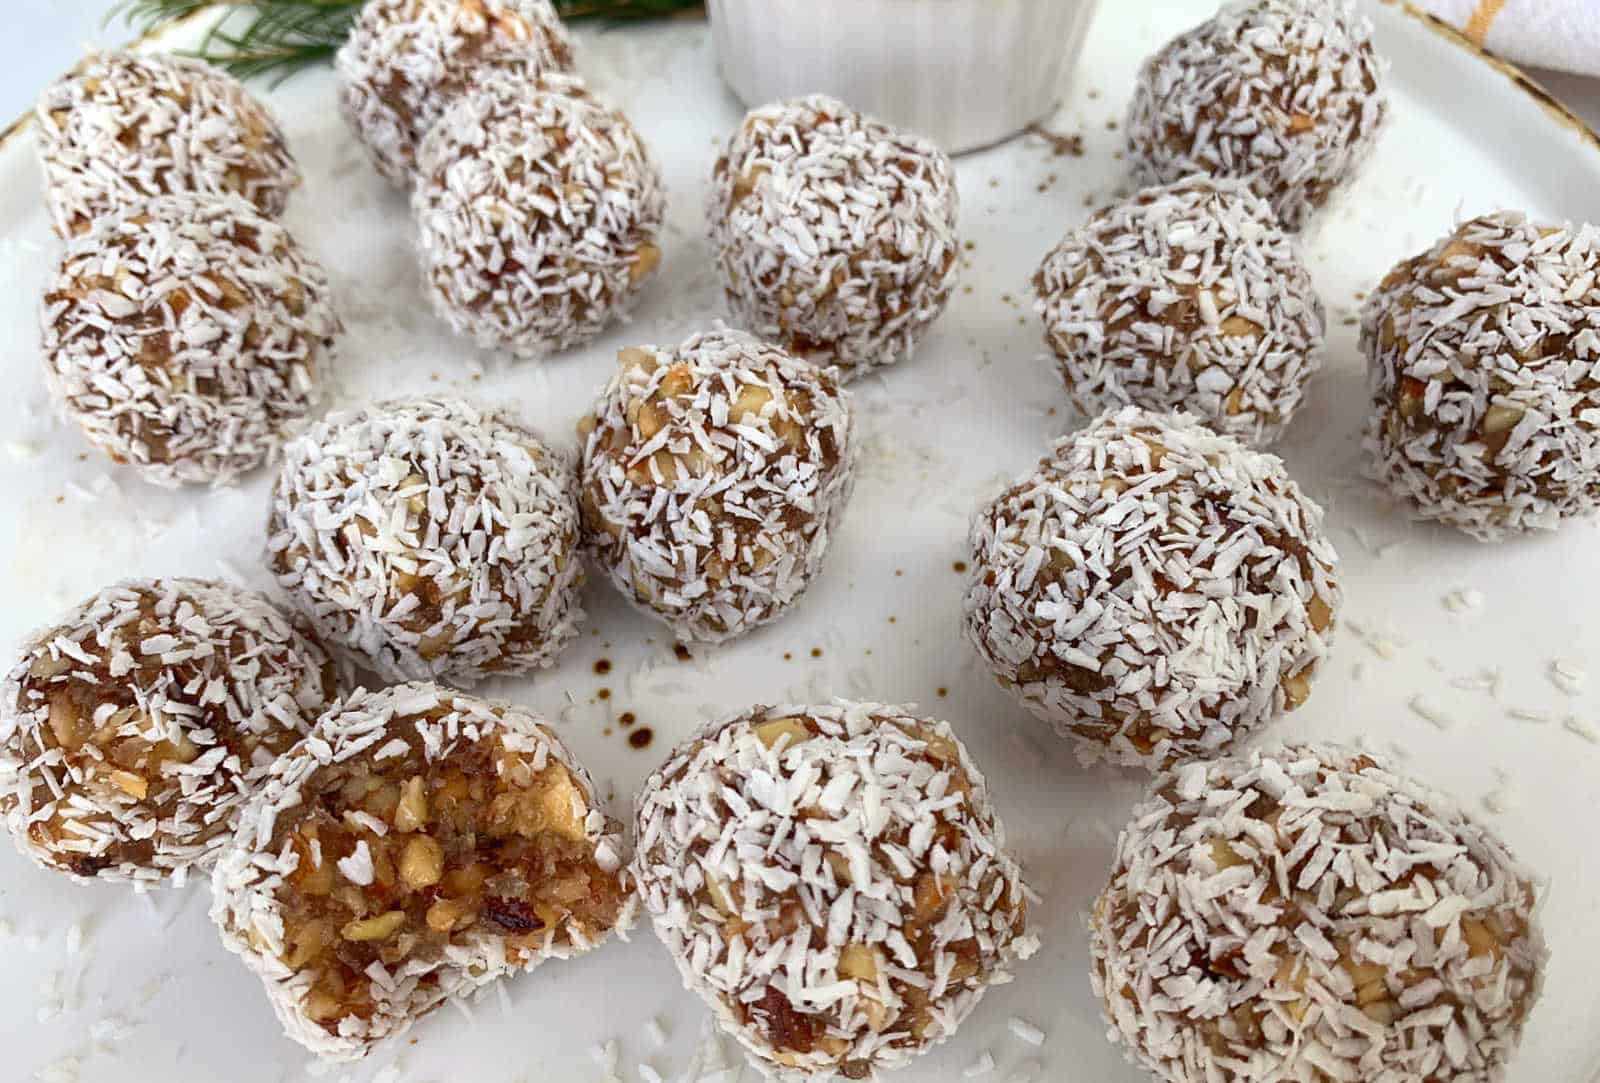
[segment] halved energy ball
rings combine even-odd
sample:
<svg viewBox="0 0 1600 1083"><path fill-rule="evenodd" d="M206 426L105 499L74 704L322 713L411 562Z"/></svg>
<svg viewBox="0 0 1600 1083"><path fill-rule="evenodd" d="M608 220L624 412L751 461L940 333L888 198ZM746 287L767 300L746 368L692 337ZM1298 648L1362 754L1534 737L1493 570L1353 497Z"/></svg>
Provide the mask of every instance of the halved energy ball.
<svg viewBox="0 0 1600 1083"><path fill-rule="evenodd" d="M167 486L199 482L225 483L260 465L274 453L288 426L308 416L320 397L342 325L332 306L327 276L284 228L238 197L179 195L156 198L103 218L92 231L71 240L46 287L40 316L47 383L56 408L114 461L130 464L148 481Z"/></svg>
<svg viewBox="0 0 1600 1083"><path fill-rule="evenodd" d="M1242 180L1274 207L1287 229L1297 230L1355 175L1376 144L1389 109L1383 85L1385 66L1373 50L1373 23L1351 0L1231 0L1211 19L1173 39L1141 67L1126 125L1134 175L1145 184L1171 183L1198 172Z"/></svg>
<svg viewBox="0 0 1600 1083"><path fill-rule="evenodd" d="M548 0L367 0L335 57L340 109L378 171L391 182L403 186L411 183L418 146L448 105L481 73L498 71L528 82L543 74L570 70L573 48L562 23Z"/></svg>
<svg viewBox="0 0 1600 1083"><path fill-rule="evenodd" d="M19 850L39 864L74 876L155 884L168 877L182 881L191 867L209 865L230 832L240 804L256 791L274 759L298 741L338 692L338 673L328 653L259 594L193 578L125 581L96 593L54 626L31 637L0 687L0 807Z"/></svg>
<svg viewBox="0 0 1600 1083"><path fill-rule="evenodd" d="M501 71L483 74L446 109L421 146L412 203L425 286L435 310L457 334L472 338L479 346L525 356L545 355L589 340L628 309L662 257L656 241L665 210L665 188L658 168L626 116L597 99L578 78L553 74L529 80Z"/></svg>
<svg viewBox="0 0 1600 1083"><path fill-rule="evenodd" d="M1157 410L1187 409L1217 431L1259 446L1274 441L1300 405L1308 383L1320 367L1326 320L1310 274L1270 207L1240 182L1196 176L1141 192L1092 216L1085 225L1069 232L1045 260L1034 278L1037 311L1074 405L1088 417L1127 403Z"/></svg>
<svg viewBox="0 0 1600 1083"><path fill-rule="evenodd" d="M549 727L527 712L424 683L354 694L328 711L309 738L278 762L259 797L241 813L239 829L214 871L212 916L226 946L258 974L289 1037L328 1059L355 1059L450 999L547 960L581 954L632 921L633 904L624 879L625 853L617 822L603 814L591 779Z"/></svg>
<svg viewBox="0 0 1600 1083"><path fill-rule="evenodd" d="M275 118L236 79L199 61L166 54L95 53L44 91L35 109L39 155L46 179L46 201L53 227L64 238L85 232L102 216L121 213L151 197L170 194L237 195L266 217L276 217L302 178Z"/></svg>
<svg viewBox="0 0 1600 1083"><path fill-rule="evenodd" d="M1361 337L1373 402L1365 439L1378 478L1418 515L1457 527L1482 540L1495 540L1512 533L1553 529L1566 519L1592 514L1600 504L1600 248L1600 231L1594 226L1538 224L1515 212L1502 211L1468 221L1429 250L1395 267L1365 304Z"/></svg>
<svg viewBox="0 0 1600 1083"><path fill-rule="evenodd" d="M1174 769L1159 776L1118 841L1114 871L1090 916L1092 986L1129 1057L1167 1083L1213 1081L1346 1080L1490 1083L1504 1079L1539 991L1547 953L1538 925L1536 877L1451 799L1390 769L1370 756L1334 747L1275 747Z"/></svg>
<svg viewBox="0 0 1600 1083"><path fill-rule="evenodd" d="M728 141L715 166L707 202L707 220L727 301L739 325L817 364L837 366L847 380L872 369L907 359L948 303L958 278L958 197L954 169L947 155L928 139L894 129L831 98L814 96L770 105L751 111Z"/></svg>
<svg viewBox="0 0 1600 1083"><path fill-rule="evenodd" d="M266 559L279 584L328 642L389 680L436 678L465 682L547 666L577 634L583 578L574 473L570 461L507 413L455 399L415 398L329 415L289 444L272 496Z"/></svg>
<svg viewBox="0 0 1600 1083"><path fill-rule="evenodd" d="M1035 951L1038 940L1027 932L1027 893L985 781L948 725L885 706L838 701L829 707L757 708L709 728L679 748L647 781L636 802L638 847L633 866L642 901L689 987L709 1003L720 1025L756 1057L763 1072L786 1083L872 1078L878 1069L898 1067L954 1033L991 985L1009 980L1008 967Z"/></svg>
<svg viewBox="0 0 1600 1083"><path fill-rule="evenodd" d="M856 447L851 403L830 369L826 371L742 332L715 332L692 337L676 349L633 347L619 354L619 370L578 428L583 444L579 486L586 542L627 600L667 623L683 639L715 642L730 639L783 614L817 574L851 490Z"/></svg>
<svg viewBox="0 0 1600 1083"><path fill-rule="evenodd" d="M1322 528L1323 513L1286 474L1281 460L1216 434L1186 415L1161 415L1128 406L1057 442L1033 471L976 512L969 536L971 570L964 605L966 633L999 682L1031 712L1074 741L1081 759L1157 769L1184 759L1213 756L1307 700L1319 664L1328 652L1341 599L1336 554Z"/></svg>

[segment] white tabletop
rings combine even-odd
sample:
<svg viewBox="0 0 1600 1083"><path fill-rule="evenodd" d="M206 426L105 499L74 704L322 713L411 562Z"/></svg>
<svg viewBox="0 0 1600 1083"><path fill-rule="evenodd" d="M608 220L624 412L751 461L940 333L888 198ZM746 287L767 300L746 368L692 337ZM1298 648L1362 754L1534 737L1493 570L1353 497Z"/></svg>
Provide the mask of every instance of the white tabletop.
<svg viewBox="0 0 1600 1083"><path fill-rule="evenodd" d="M119 19L106 26L106 13L113 5L113 0L2 0L8 9L7 26L10 52L0 69L0 122L28 110L40 89L53 77L71 65L85 47L117 45L133 35L129 27ZM1600 129L1600 80L1582 78L1559 73L1534 71L1532 75L1594 126ZM1109 8L1100 18L1116 17Z"/></svg>

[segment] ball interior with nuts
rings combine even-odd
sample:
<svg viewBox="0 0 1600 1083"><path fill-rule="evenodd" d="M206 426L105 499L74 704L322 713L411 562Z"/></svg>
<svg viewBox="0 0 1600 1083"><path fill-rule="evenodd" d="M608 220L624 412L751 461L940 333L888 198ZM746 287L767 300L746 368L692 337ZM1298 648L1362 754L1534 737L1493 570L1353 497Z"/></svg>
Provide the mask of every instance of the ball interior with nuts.
<svg viewBox="0 0 1600 1083"><path fill-rule="evenodd" d="M1287 229L1300 230L1358 171L1376 144L1390 108L1383 85L1386 67L1374 51L1372 21L1350 0L1229 0L1214 18L1174 38L1141 67L1126 125L1130 156L1136 177L1146 184L1173 183L1197 172L1240 179L1274 207Z"/></svg>
<svg viewBox="0 0 1600 1083"><path fill-rule="evenodd" d="M226 945L260 974L289 1036L330 1059L353 1059L448 1000L512 973L589 950L632 912L619 872L625 860L617 823L603 815L590 778L549 727L528 713L427 684L407 684L377 693L359 692L329 710L309 740L281 760L259 798L242 813L239 831L216 867L212 913Z"/></svg>
<svg viewBox="0 0 1600 1083"><path fill-rule="evenodd" d="M272 761L299 740L338 691L338 671L323 647L296 628L261 595L201 579L128 580L99 592L30 640L0 686L0 807L20 851L43 866L73 875L150 884L212 862L244 798L256 791Z"/></svg>
<svg viewBox="0 0 1600 1083"><path fill-rule="evenodd" d="M714 167L706 214L725 295L739 325L803 358L838 367L846 378L908 358L949 301L958 278L958 199L954 170L949 158L930 141L892 128L833 99L815 96L753 109L729 139Z"/></svg>
<svg viewBox="0 0 1600 1083"><path fill-rule="evenodd" d="M578 429L583 445L580 485L586 541L623 595L641 609L667 622L682 639L725 641L778 617L801 595L819 571L835 528L849 498L855 455L852 407L833 374L741 332L718 332L694 336L676 349L629 348L619 355L619 370Z"/></svg>
<svg viewBox="0 0 1600 1083"><path fill-rule="evenodd" d="M1072 740L1081 758L1155 769L1186 758L1214 756L1242 737L1303 704L1329 647L1341 598L1336 554L1322 527L1323 513L1288 476L1280 460L1212 432L1187 415L1162 415L1128 406L1057 442L1032 472L978 510L971 527L964 629L993 674L1030 711Z"/></svg>
<svg viewBox="0 0 1600 1083"><path fill-rule="evenodd" d="M657 240L665 210L665 189L659 169L627 117L598 99L575 76L547 75L531 80L506 73L489 73L451 103L422 144L412 202L425 287L436 312L455 331L485 348L538 357L588 341L631 306L662 257Z"/></svg>
<svg viewBox="0 0 1600 1083"><path fill-rule="evenodd" d="M1301 404L1308 384L1320 367L1326 319L1311 276L1270 206L1237 181L1192 177L1174 184L1150 188L1093 215L1085 225L1069 232L1045 260L1034 278L1037 311L1074 405L1088 417L1127 403L1158 410L1188 409L1217 431L1260 446L1274 441Z"/></svg>
<svg viewBox="0 0 1600 1083"><path fill-rule="evenodd" d="M1365 440L1378 478L1417 515L1457 527L1482 540L1557 527L1563 520L1592 514L1600 504L1600 334L1600 234L1595 227L1535 223L1519 213L1502 211L1466 222L1431 248L1394 268L1366 303L1361 330L1372 404Z"/></svg>
<svg viewBox="0 0 1600 1083"><path fill-rule="evenodd" d="M123 213L154 196L166 194L233 195L242 198L267 217L279 216L302 178L276 119L236 79L199 61L169 54L98 53L45 89L35 109L41 162L46 180L46 203L55 231L64 238L85 232L102 216Z"/></svg>
<svg viewBox="0 0 1600 1083"><path fill-rule="evenodd" d="M1289 747L1183 766L1160 776L1119 840L1113 873L1091 916L1091 974L1114 1033L1135 1061L1168 1083L1245 1079L1484 1081L1502 1079L1537 995L1547 955L1537 921L1535 881L1496 837L1447 799L1368 756L1337 748Z"/></svg>
<svg viewBox="0 0 1600 1083"><path fill-rule="evenodd" d="M1027 894L984 780L949 725L883 706L838 701L830 707L758 708L708 729L679 748L647 781L636 802L638 849L633 865L643 903L689 986L711 1005L720 1024L762 1063L762 1071L785 1082L872 1078L876 1070L897 1067L953 1033L991 984L1008 980L1007 968L1037 947L1027 928Z"/></svg>
<svg viewBox="0 0 1600 1083"><path fill-rule="evenodd" d="M570 460L504 411L459 400L418 398L330 415L288 445L272 497L266 557L279 585L328 641L389 680L447 677L461 683L548 666L575 635L583 615L579 593L582 582L575 477Z"/></svg>
<svg viewBox="0 0 1600 1083"><path fill-rule="evenodd" d="M239 198L182 195L156 198L100 221L94 230L70 241L45 289L41 319L46 381L56 408L116 462L130 464L148 481L163 485L229 481L258 466L274 452L288 427L306 417L319 400L342 324L332 307L328 277L284 228Z"/></svg>
<svg viewBox="0 0 1600 1083"><path fill-rule="evenodd" d="M532 80L543 74L568 71L572 65L572 43L549 0L367 0L334 58L341 112L377 170L393 184L410 185L418 147L448 105L484 73L500 72L517 79Z"/></svg>

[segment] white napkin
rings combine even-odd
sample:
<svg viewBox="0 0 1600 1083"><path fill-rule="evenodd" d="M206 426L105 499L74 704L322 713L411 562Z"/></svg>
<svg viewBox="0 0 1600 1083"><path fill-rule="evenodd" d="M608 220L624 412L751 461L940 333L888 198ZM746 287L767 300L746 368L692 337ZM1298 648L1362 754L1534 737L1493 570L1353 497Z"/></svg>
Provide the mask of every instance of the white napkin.
<svg viewBox="0 0 1600 1083"><path fill-rule="evenodd" d="M1452 23L1477 42L1517 63L1600 76L1600 0L1420 0L1420 6Z"/></svg>

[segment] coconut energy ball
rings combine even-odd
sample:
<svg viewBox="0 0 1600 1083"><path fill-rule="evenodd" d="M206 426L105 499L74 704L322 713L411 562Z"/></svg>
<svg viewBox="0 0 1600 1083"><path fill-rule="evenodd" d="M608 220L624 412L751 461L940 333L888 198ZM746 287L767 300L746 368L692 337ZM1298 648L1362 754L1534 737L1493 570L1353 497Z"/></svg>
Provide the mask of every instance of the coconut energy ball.
<svg viewBox="0 0 1600 1083"><path fill-rule="evenodd" d="M53 227L63 238L85 232L101 216L122 213L152 197L169 194L236 195L250 202L263 216L277 217L302 178L275 118L236 79L202 62L167 54L96 53L46 89L36 107L39 156L46 180L46 202Z"/></svg>
<svg viewBox="0 0 1600 1083"><path fill-rule="evenodd" d="M991 985L1009 980L1008 967L1035 951L1038 940L1027 932L1027 893L984 779L949 726L893 707L837 701L831 707L759 707L708 729L679 748L647 781L637 800L637 850L633 867L642 901L689 987L710 1004L719 1023L756 1058L763 1072L785 1083L874 1078L876 1070L901 1066L953 1033Z"/></svg>
<svg viewBox="0 0 1600 1083"><path fill-rule="evenodd" d="M266 558L279 583L325 639L389 681L438 677L460 683L547 667L576 634L582 616L579 520L571 462L508 414L459 400L416 398L330 415L289 444L272 497Z"/></svg>
<svg viewBox="0 0 1600 1083"><path fill-rule="evenodd" d="M817 574L852 488L855 448L851 399L837 384L833 370L823 370L742 332L715 332L692 337L677 349L629 348L619 354L619 370L578 428L583 443L580 494L586 541L621 593L640 609L668 623L683 640L726 641L783 614Z"/></svg>
<svg viewBox="0 0 1600 1083"><path fill-rule="evenodd" d="M1103 415L1081 431L1058 441L1033 471L977 512L969 536L971 571L964 604L965 631L997 679L1026 709L1074 741L1081 759L1157 769L1190 758L1216 756L1242 737L1303 704L1330 643L1341 598L1335 551L1323 531L1321 509L1288 477L1280 460L1216 434L1186 415L1161 415L1131 407Z"/></svg>
<svg viewBox="0 0 1600 1083"><path fill-rule="evenodd" d="M434 309L456 333L472 338L479 346L526 356L541 356L588 340L627 310L661 259L657 238L665 210L665 188L658 168L627 118L592 95L576 77L554 75L528 80L503 72L484 76L450 105L422 145L412 200L425 285Z"/></svg>
<svg viewBox="0 0 1600 1083"><path fill-rule="evenodd" d="M714 168L706 215L726 297L738 324L808 360L838 366L846 379L907 358L948 303L958 278L957 191L952 162L934 143L862 115L830 97L814 96L753 109L728 141Z"/></svg>
<svg viewBox="0 0 1600 1083"><path fill-rule="evenodd" d="M40 313L47 385L58 411L115 461L130 464L148 481L169 486L200 482L224 483L260 465L274 453L287 427L307 416L318 401L341 328L325 273L284 228L238 197L163 196L99 221L94 230L71 240L47 284Z"/></svg>
<svg viewBox="0 0 1600 1083"><path fill-rule="evenodd" d="M1600 231L1591 225L1565 226L1534 223L1518 213L1503 211L1468 221L1429 250L1395 268L1369 299L1363 311L1362 337L1373 407L1365 435L1377 478L1421 516L1452 525L1482 540L1556 527L1565 519L1592 514L1600 503Z"/></svg>
<svg viewBox="0 0 1600 1083"><path fill-rule="evenodd" d="M1400 775L1371 757L1335 747L1288 747L1178 767L1160 776L1118 841L1113 876L1091 912L1091 978L1112 1030L1133 1060L1167 1083L1363 1080L1372 1083L1493 1083L1503 1080L1538 992L1547 953L1536 919L1536 881L1495 836L1444 795Z"/></svg>
<svg viewBox="0 0 1600 1083"><path fill-rule="evenodd" d="M1145 189L1126 201L1100 211L1060 241L1034 277L1037 311L1074 405L1091 418L1107 408L1133 404L1156 410L1188 409L1219 432L1255 445L1274 441L1299 406L1308 383L1320 366L1326 319L1310 275L1269 205L1236 181L1195 176L1170 185Z"/></svg>
<svg viewBox="0 0 1600 1083"><path fill-rule="evenodd" d="M273 760L299 740L338 691L338 673L328 654L260 594L194 578L127 580L95 594L52 627L30 638L0 685L0 809L20 851L37 863L84 881L94 878L147 884L184 879L191 868L211 864L244 800L256 791Z"/></svg>
<svg viewBox="0 0 1600 1083"><path fill-rule="evenodd" d="M1356 174L1376 143L1389 109L1383 83L1387 66L1373 52L1371 20L1350 0L1231 0L1214 18L1174 38L1142 66L1125 127L1135 174L1145 184L1170 183L1199 172L1242 180L1274 207L1288 229L1297 230Z"/></svg>
<svg viewBox="0 0 1600 1083"><path fill-rule="evenodd" d="M401 187L411 183L418 146L447 106L484 72L503 72L516 79L532 80L542 74L570 70L573 58L570 39L549 0L367 0L335 58L340 109L379 173Z"/></svg>
<svg viewBox="0 0 1600 1083"><path fill-rule="evenodd" d="M619 823L604 814L591 779L547 724L527 712L422 682L375 692L359 691L326 712L311 737L278 762L259 797L241 812L239 829L215 869L211 915L226 946L259 975L288 1036L328 1060L355 1060L442 1004L511 974L586 952L634 920Z"/></svg>

